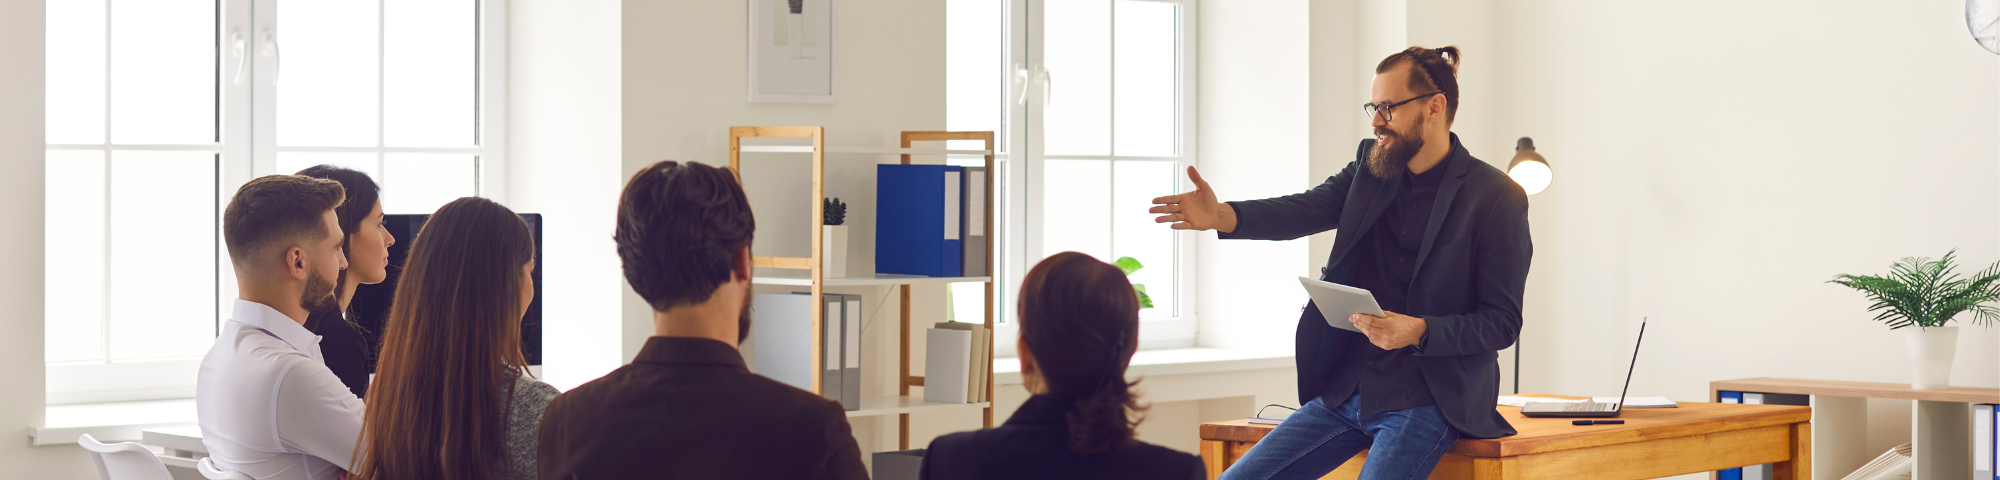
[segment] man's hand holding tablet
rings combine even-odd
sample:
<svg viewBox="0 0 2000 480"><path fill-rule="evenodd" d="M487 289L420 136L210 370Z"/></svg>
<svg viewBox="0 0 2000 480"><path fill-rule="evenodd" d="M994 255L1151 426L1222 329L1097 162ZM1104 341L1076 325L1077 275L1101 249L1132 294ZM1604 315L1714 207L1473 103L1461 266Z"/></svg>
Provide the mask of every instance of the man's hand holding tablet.
<svg viewBox="0 0 2000 480"><path fill-rule="evenodd" d="M1330 326L1364 334L1377 346L1386 350L1391 350L1420 343L1427 330L1427 325L1422 319L1385 311L1380 308L1371 293L1363 289L1318 280L1300 276L1300 281Z"/></svg>

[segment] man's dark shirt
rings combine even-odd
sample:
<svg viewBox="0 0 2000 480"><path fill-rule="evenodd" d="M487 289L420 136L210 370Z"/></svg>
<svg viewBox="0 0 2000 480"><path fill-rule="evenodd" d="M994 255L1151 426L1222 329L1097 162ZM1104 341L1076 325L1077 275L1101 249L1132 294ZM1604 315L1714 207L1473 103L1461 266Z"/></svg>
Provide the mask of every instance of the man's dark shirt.
<svg viewBox="0 0 2000 480"><path fill-rule="evenodd" d="M540 425L538 463L540 479L715 478L750 479L866 479L866 473L842 407L836 402L749 372L737 350L717 340L652 336L630 364L557 397L548 407Z"/></svg>
<svg viewBox="0 0 2000 480"><path fill-rule="evenodd" d="M1453 159L1448 154L1441 162L1419 175L1406 171L1401 177L1386 183L1396 191L1387 208L1358 245L1357 258L1368 259L1357 263L1355 287L1369 290L1383 310L1421 318L1421 313L1408 311L1408 295L1423 237L1433 210L1439 186ZM1342 379L1335 385L1354 384L1362 416L1435 404L1410 347L1387 351L1376 346L1364 336L1353 336L1341 361L1362 367L1357 369L1336 369L1343 376L1358 376L1358 379ZM1332 398L1346 398L1344 393Z"/></svg>
<svg viewBox="0 0 2000 480"><path fill-rule="evenodd" d="M1533 249L1528 227L1526 193L1502 171L1470 155L1454 133L1448 160L1433 168L1442 173L1426 225L1399 313L1424 319L1428 330L1416 346L1403 349L1416 364L1433 402L1452 426L1469 438L1498 438L1518 433L1493 407L1492 396L1500 390L1497 353L1517 341L1522 323L1522 300ZM1291 240L1330 230L1337 231L1321 277L1328 282L1361 286L1365 275L1380 283L1382 257L1371 252L1375 233L1394 202L1402 184L1372 175L1365 166L1376 140L1368 139L1358 143L1354 161L1310 190L1280 197L1228 202L1239 218L1235 230L1217 234L1222 239ZM1354 345L1364 344L1363 334L1330 326L1317 308L1302 309L1294 340L1300 403L1321 399L1332 406L1351 397L1362 374L1348 373L1370 366L1346 362ZM1397 304L1383 301L1382 306L1393 310Z"/></svg>

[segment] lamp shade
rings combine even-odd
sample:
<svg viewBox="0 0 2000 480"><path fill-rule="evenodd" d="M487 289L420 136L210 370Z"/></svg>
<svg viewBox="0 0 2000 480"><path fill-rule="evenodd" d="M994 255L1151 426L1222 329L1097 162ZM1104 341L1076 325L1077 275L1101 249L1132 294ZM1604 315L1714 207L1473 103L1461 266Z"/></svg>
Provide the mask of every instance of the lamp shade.
<svg viewBox="0 0 2000 480"><path fill-rule="evenodd" d="M1540 193L1546 189L1552 181L1553 173L1546 159L1538 154L1531 138L1522 136L1517 142L1516 154L1510 163L1507 172L1510 177L1524 188L1527 195L1534 195Z"/></svg>

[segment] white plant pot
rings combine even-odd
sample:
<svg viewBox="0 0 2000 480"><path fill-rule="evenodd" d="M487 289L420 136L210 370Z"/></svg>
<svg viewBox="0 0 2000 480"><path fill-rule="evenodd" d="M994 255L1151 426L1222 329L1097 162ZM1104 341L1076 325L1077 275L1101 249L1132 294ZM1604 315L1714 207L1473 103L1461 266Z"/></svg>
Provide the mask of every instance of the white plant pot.
<svg viewBox="0 0 2000 480"><path fill-rule="evenodd" d="M1904 329L1907 350L1912 362L1913 373L1912 388L1918 390L1939 390L1949 388L1949 376L1955 354L1958 326L1945 327L1919 328L1914 327Z"/></svg>
<svg viewBox="0 0 2000 480"><path fill-rule="evenodd" d="M823 225L823 239L821 257L823 261L823 276L828 278L841 277L847 276L847 243L848 225Z"/></svg>

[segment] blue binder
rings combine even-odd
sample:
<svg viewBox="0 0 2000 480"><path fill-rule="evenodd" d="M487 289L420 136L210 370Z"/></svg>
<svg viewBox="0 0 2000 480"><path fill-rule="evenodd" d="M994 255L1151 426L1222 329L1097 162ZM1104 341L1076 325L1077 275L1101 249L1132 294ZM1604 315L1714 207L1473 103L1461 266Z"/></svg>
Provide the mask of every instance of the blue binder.
<svg viewBox="0 0 2000 480"><path fill-rule="evenodd" d="M1742 393L1734 391L1718 391L1718 402L1728 404L1738 404L1742 403ZM1732 468L1723 470L1717 471L1717 480L1742 480L1742 468Z"/></svg>
<svg viewBox="0 0 2000 480"><path fill-rule="evenodd" d="M878 164L877 178L876 273L950 277L963 276L962 218L960 206L963 202L962 167L945 165Z"/></svg>

